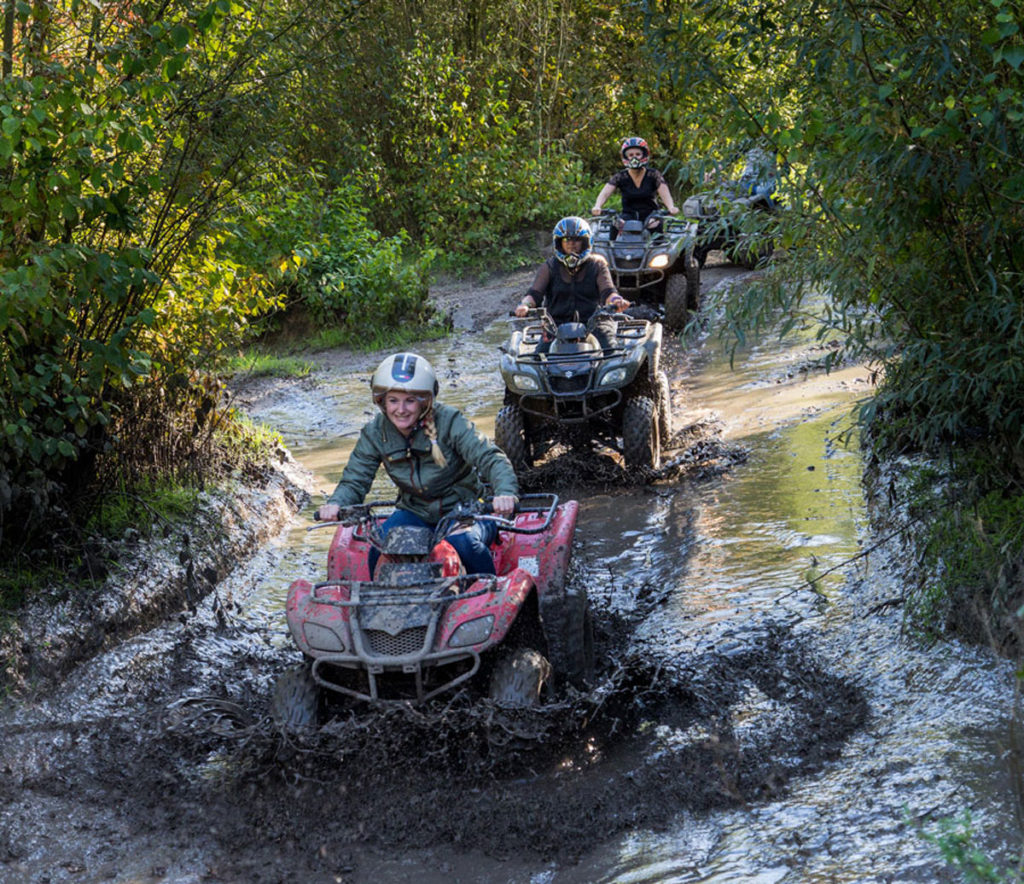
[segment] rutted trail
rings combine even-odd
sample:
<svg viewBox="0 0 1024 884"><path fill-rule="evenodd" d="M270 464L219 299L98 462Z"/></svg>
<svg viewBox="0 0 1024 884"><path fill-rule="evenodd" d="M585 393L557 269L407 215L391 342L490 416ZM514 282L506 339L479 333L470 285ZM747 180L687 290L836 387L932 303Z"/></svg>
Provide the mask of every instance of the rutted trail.
<svg viewBox="0 0 1024 884"><path fill-rule="evenodd" d="M582 501L574 579L585 582L596 612L601 678L596 692L532 712L504 713L463 694L424 709L350 710L314 736L282 740L267 717L270 684L298 655L285 634L281 605L289 579L322 573L329 532L305 532L312 504L280 538L225 578L196 610L119 645L74 671L52 696L4 712L0 868L5 881L537 881L838 881L939 880L943 867L903 818L901 807L945 807L953 795L972 795L994 840L1007 830L1005 797L954 760L977 745L979 698L998 711L1009 682L1007 668L978 654L924 653L898 645L898 612L864 613L889 592L887 573L842 566L856 555L865 526L858 456L830 441L852 397L868 388L856 372L825 377L802 369L813 345L797 338L759 343L730 371L712 341L667 349L678 433L673 471L651 486L630 486L606 463L565 458L546 468L559 493ZM318 490L329 491L369 407L365 380L380 354L324 354L311 380L242 387L238 404L281 431ZM493 354L506 335L502 317L524 281L513 276L480 288L453 286L437 297L451 306L458 334L421 349L442 371L441 397L467 410L487 433L500 397ZM840 568L811 592L809 578L832 567ZM707 286L734 271L709 267ZM872 866L868 843L885 848Z"/></svg>

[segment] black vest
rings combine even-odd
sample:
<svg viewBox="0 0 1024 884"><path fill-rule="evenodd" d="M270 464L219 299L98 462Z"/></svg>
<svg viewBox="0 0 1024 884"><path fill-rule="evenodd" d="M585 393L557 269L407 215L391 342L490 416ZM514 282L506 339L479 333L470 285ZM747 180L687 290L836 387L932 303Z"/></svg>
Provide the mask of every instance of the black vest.
<svg viewBox="0 0 1024 884"><path fill-rule="evenodd" d="M586 323L596 311L599 305L599 293L597 287L598 262L589 259L583 264L582 269L573 274L569 282L564 281L560 272L561 264L555 256L548 259L550 279L547 291L542 302L556 323L572 321L578 313L579 321Z"/></svg>

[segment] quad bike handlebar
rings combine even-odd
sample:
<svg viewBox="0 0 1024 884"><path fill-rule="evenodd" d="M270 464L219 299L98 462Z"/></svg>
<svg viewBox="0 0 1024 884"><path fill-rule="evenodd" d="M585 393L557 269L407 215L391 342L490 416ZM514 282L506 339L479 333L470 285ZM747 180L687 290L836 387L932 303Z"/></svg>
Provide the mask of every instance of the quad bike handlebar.
<svg viewBox="0 0 1024 884"><path fill-rule="evenodd" d="M493 514L492 498L460 504L444 517L438 525L438 530L445 526L441 534L446 534L456 523L463 522L487 521L494 522L501 530L521 534L537 534L547 530L553 519L559 503L557 495L549 493L522 494L515 508L516 513L534 513L543 514L544 518L538 526L533 527L519 526L514 519L508 519Z"/></svg>
<svg viewBox="0 0 1024 884"><path fill-rule="evenodd" d="M331 520L321 520L320 508L316 509L313 514L313 520L317 523L306 530L313 530L328 526L353 526L361 524L369 520L375 511L386 507L391 508L397 504L397 499L389 501L370 501L359 504L354 504L340 507L337 519Z"/></svg>
<svg viewBox="0 0 1024 884"><path fill-rule="evenodd" d="M510 311L508 315L511 319L528 324L533 323L544 323L549 325L552 331L562 323L557 323L544 306L529 307L525 316L516 316L515 311ZM621 310L600 303L590 318L601 315L616 317L621 315Z"/></svg>
<svg viewBox="0 0 1024 884"><path fill-rule="evenodd" d="M552 493L534 493L522 495L515 507L515 513L538 513L544 516L540 524L536 526L519 526L514 519L507 519L494 514L492 506L493 498L465 502L458 505L441 519L434 532L441 538L459 522L468 524L478 521L492 521L502 530L520 534L537 534L549 529L559 503L559 497ZM328 526L353 526L357 528L356 538L373 541L375 522L382 509L394 509L397 503L396 499L389 501L373 501L341 507L336 520L321 521L319 507L313 514L316 524L306 530L313 530Z"/></svg>
<svg viewBox="0 0 1024 884"><path fill-rule="evenodd" d="M656 209L647 216L643 223L646 230L656 227L660 224L663 232L683 232L688 222L682 216L682 211L676 216L664 209ZM620 219L624 221L629 219L618 209L603 208L595 218L602 221L609 221L614 227L622 227L616 223Z"/></svg>

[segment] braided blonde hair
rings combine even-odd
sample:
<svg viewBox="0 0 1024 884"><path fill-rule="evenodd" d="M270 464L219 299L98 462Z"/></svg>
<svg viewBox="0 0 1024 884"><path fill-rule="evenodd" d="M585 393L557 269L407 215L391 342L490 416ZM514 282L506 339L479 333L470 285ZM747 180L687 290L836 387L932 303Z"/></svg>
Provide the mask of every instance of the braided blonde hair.
<svg viewBox="0 0 1024 884"><path fill-rule="evenodd" d="M437 432L433 409L433 402L431 398L426 405L423 413L421 417L421 423L425 433L431 443L431 457L437 466L443 468L447 466L447 462L437 441Z"/></svg>

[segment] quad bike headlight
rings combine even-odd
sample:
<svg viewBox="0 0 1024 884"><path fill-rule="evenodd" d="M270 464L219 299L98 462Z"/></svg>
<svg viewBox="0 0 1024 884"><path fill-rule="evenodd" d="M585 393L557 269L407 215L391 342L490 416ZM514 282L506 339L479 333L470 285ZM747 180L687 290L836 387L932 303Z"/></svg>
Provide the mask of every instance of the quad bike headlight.
<svg viewBox="0 0 1024 884"><path fill-rule="evenodd" d="M530 375L520 374L513 374L511 380L513 385L516 389L524 391L536 391L540 389L539 385L536 379Z"/></svg>
<svg viewBox="0 0 1024 884"><path fill-rule="evenodd" d="M335 653L343 653L346 649L344 643L339 635L333 629L308 620L303 625L303 633L310 647L316 650Z"/></svg>
<svg viewBox="0 0 1024 884"><path fill-rule="evenodd" d="M455 630L448 642L449 647L455 648L460 647L465 647L482 643L489 638L494 624L494 615L487 615L464 623Z"/></svg>
<svg viewBox="0 0 1024 884"><path fill-rule="evenodd" d="M626 382L635 373L637 365L647 353L643 347L636 347L628 356L623 363L605 372L600 378L598 383L598 387L617 385Z"/></svg>
<svg viewBox="0 0 1024 884"><path fill-rule="evenodd" d="M650 261L650 267L654 269L660 269L666 267L669 263L669 256L665 253L660 253L653 256Z"/></svg>
<svg viewBox="0 0 1024 884"><path fill-rule="evenodd" d="M627 369L621 366L613 369L604 374L599 383L599 386L615 385L624 382L627 376Z"/></svg>

